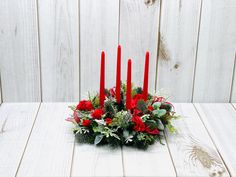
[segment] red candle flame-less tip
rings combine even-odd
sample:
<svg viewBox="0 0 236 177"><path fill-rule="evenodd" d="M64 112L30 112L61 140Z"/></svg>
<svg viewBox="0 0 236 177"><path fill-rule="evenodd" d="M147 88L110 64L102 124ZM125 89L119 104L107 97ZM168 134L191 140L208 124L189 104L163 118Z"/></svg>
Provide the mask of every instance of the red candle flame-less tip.
<svg viewBox="0 0 236 177"><path fill-rule="evenodd" d="M132 62L130 58L128 61L127 77L127 83L126 98L126 107L127 109L131 109L131 94L132 90L131 81L132 77L131 79L132 75L131 77L132 69Z"/></svg>
<svg viewBox="0 0 236 177"><path fill-rule="evenodd" d="M121 47L122 46L118 45L117 52L117 68L116 72L117 70L116 77L116 97L117 103L120 103L121 99Z"/></svg>
<svg viewBox="0 0 236 177"><path fill-rule="evenodd" d="M146 52L145 65L144 77L143 88L143 97L144 101L146 101L148 97L148 81L149 67L149 52Z"/></svg>
<svg viewBox="0 0 236 177"><path fill-rule="evenodd" d="M102 51L101 56L101 66L100 81L100 93L99 98L101 108L102 107L104 106L105 94L105 53L106 52Z"/></svg>

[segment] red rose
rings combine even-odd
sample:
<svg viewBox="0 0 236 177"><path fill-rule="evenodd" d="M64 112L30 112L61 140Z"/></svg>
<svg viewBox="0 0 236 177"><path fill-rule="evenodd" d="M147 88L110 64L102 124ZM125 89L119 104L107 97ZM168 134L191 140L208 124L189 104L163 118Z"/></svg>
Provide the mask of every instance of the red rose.
<svg viewBox="0 0 236 177"><path fill-rule="evenodd" d="M151 111L155 110L154 109L153 106L148 106L148 110Z"/></svg>
<svg viewBox="0 0 236 177"><path fill-rule="evenodd" d="M86 119L84 121L83 119L82 125L87 127L90 126L91 122L90 120Z"/></svg>
<svg viewBox="0 0 236 177"><path fill-rule="evenodd" d="M108 126L110 123L112 123L112 119L110 118L106 118L105 121Z"/></svg>
<svg viewBox="0 0 236 177"><path fill-rule="evenodd" d="M76 111L74 111L73 115L74 119L76 122L77 123L81 122L80 121L80 117L79 119L78 115Z"/></svg>
<svg viewBox="0 0 236 177"><path fill-rule="evenodd" d="M115 91L115 87L114 87L109 90L109 91L112 97L115 97L116 93Z"/></svg>
<svg viewBox="0 0 236 177"><path fill-rule="evenodd" d="M159 130L156 128L152 130L147 126L145 130L146 132L150 134L155 135L159 134Z"/></svg>
<svg viewBox="0 0 236 177"><path fill-rule="evenodd" d="M92 118L96 119L100 119L102 116L104 112L103 110L99 108L100 109L95 109L92 113L92 115L91 113Z"/></svg>
<svg viewBox="0 0 236 177"><path fill-rule="evenodd" d="M76 108L77 110L86 111L91 111L93 108L92 102L91 101L83 100L81 101L80 101Z"/></svg>
<svg viewBox="0 0 236 177"><path fill-rule="evenodd" d="M145 131L145 125L142 120L141 117L137 116L133 116L132 119L132 120L135 124L134 129L136 131L140 131L141 132Z"/></svg>

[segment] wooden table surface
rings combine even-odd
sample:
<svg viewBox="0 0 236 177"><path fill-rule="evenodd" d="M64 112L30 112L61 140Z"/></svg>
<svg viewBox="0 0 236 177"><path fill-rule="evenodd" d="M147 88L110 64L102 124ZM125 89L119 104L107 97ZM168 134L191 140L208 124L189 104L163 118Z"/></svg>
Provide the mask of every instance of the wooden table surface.
<svg viewBox="0 0 236 177"><path fill-rule="evenodd" d="M71 113L68 107L71 103L3 103L0 107L0 177L37 177L102 176L205 176L236 176L236 154L235 150L236 144L236 104L207 103L203 104L179 103L174 104L176 112L184 117L175 121L174 124L178 130L178 134L173 134L165 133L164 145L157 143L151 147L146 151L125 147L117 149L111 149L108 147L97 147L92 145L78 144L75 140L71 130L72 124L65 122L65 118Z"/></svg>

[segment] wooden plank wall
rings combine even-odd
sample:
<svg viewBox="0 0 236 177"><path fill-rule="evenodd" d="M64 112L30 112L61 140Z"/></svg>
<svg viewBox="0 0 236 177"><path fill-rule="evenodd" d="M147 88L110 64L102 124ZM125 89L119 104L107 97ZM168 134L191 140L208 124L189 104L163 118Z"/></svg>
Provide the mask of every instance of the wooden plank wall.
<svg viewBox="0 0 236 177"><path fill-rule="evenodd" d="M76 101L86 97L87 91L97 91L99 86L99 63L101 50L106 50L106 83L107 87L115 86L116 56L116 47L119 42L122 46L122 80L126 81L126 62L128 58L133 58L133 82L142 87L145 51L149 50L151 54L150 63L150 92L160 90L169 93L171 100L177 102L228 102L236 100L235 60L236 32L236 0L223 1L219 0L115 0L57 0L47 1L39 0L35 1L25 0L1 0L0 5L0 66L2 102L15 102L38 101L48 102L59 101Z"/></svg>

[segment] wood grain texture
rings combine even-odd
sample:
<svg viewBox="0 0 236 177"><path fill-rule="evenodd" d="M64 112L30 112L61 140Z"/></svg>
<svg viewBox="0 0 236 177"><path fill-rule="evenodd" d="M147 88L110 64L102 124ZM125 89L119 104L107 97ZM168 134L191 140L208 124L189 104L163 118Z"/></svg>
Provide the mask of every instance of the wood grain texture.
<svg viewBox="0 0 236 177"><path fill-rule="evenodd" d="M236 123L236 112L232 105L228 104L219 104L216 103L212 104L195 104L196 107L201 117L201 118L209 132L215 143L227 166L231 174L231 176L236 176L236 159L235 148L236 144L235 141L236 135L235 131Z"/></svg>
<svg viewBox="0 0 236 177"><path fill-rule="evenodd" d="M36 1L24 0L18 1L1 0L0 5L0 54L1 58L0 62L1 74L3 97L5 102L21 102L40 101L40 84L39 63L38 35L37 20Z"/></svg>
<svg viewBox="0 0 236 177"><path fill-rule="evenodd" d="M110 177L114 176L119 177L123 176L122 157L121 149L120 148L114 149L109 148L111 147L99 147L92 145L80 144L76 143L75 146L74 159L72 169L72 177L81 177L88 176L86 177L94 176L92 177L99 176L110 176Z"/></svg>
<svg viewBox="0 0 236 177"><path fill-rule="evenodd" d="M80 0L80 49L81 87L81 94L82 98L86 97L87 91L93 92L99 90L100 70L100 64L101 52L103 49L106 53L106 80L106 87L110 87L115 85L116 58L116 53L118 42L119 6L119 0L99 0L95 1L91 0Z"/></svg>
<svg viewBox="0 0 236 177"><path fill-rule="evenodd" d="M34 177L32 176L42 177L55 176L53 177L64 176L70 176L70 167L71 167L74 143L74 137L71 131L72 126L69 122L65 122L65 118L71 113L67 106L71 103L42 103L31 136L19 169L17 175L19 177L27 177L25 176Z"/></svg>
<svg viewBox="0 0 236 177"><path fill-rule="evenodd" d="M230 97L231 85L233 73L234 60L235 56L236 36L236 25L235 21L236 13L236 0L228 0L224 1L218 0L204 0L203 2L200 28L198 49L195 80L194 89L193 102L229 102Z"/></svg>
<svg viewBox="0 0 236 177"><path fill-rule="evenodd" d="M161 4L161 12L160 33L158 57L159 62L158 67L157 88L166 90L166 92L170 94L171 100L177 102L191 102L193 85L194 71L195 59L197 47L198 35L198 31L200 16L201 5L201 1L191 0L163 0Z"/></svg>
<svg viewBox="0 0 236 177"><path fill-rule="evenodd" d="M224 164L204 126L200 118L193 105L188 103L180 104L174 104L176 113L182 116L182 118L174 121L173 120L173 124L179 133L173 134L166 131L168 145L171 153L177 174L177 176L230 176Z"/></svg>
<svg viewBox="0 0 236 177"><path fill-rule="evenodd" d="M160 0L153 1L141 0L132 1L128 0L120 0L120 43L122 46L122 80L126 81L127 62L128 58L131 58L133 62L132 78L132 82L139 86L143 86L144 65L145 57L145 52L148 51L150 52L149 80L149 92L153 92L155 89L156 65L158 33L159 20L160 6Z"/></svg>
<svg viewBox="0 0 236 177"><path fill-rule="evenodd" d="M173 164L172 163L170 155L168 151L168 148L165 141L162 142L166 145L162 145L158 143L154 145L149 147L147 151L139 150L132 148L124 147L123 150L123 157L124 175L127 176L176 176Z"/></svg>
<svg viewBox="0 0 236 177"><path fill-rule="evenodd" d="M75 101L79 100L79 31L79 27L78 0L54 0L50 1L40 0L38 1L39 15L39 28L40 36L42 75L42 91L43 101Z"/></svg>
<svg viewBox="0 0 236 177"><path fill-rule="evenodd" d="M39 105L39 103L3 103L0 108L0 176L5 177L10 177L15 176L18 167L20 162L31 130L33 126L34 120L35 120Z"/></svg>

